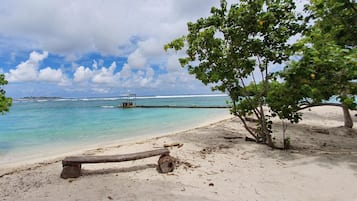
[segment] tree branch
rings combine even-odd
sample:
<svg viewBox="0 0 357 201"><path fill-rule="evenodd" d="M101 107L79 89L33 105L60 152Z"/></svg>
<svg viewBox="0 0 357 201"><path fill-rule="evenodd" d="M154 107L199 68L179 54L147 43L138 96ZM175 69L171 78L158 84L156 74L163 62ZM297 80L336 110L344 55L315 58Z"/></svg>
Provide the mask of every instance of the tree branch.
<svg viewBox="0 0 357 201"><path fill-rule="evenodd" d="M243 120L245 119L240 116L242 115L240 115L235 112L235 116L236 116L242 121L245 128L255 139L258 143L258 139L257 135L254 134L254 133L247 124L245 120Z"/></svg>
<svg viewBox="0 0 357 201"><path fill-rule="evenodd" d="M335 106L342 107L342 104L338 103L315 103L313 104L309 104L298 109L297 111L303 110L308 108L320 106Z"/></svg>
<svg viewBox="0 0 357 201"><path fill-rule="evenodd" d="M261 114L260 114L258 109L254 108L253 107L253 111L258 119L262 118L261 117ZM254 106L253 102L249 95L246 93L245 96L245 98L249 101L252 106ZM240 79L243 87L246 88L246 86L243 79L241 77Z"/></svg>

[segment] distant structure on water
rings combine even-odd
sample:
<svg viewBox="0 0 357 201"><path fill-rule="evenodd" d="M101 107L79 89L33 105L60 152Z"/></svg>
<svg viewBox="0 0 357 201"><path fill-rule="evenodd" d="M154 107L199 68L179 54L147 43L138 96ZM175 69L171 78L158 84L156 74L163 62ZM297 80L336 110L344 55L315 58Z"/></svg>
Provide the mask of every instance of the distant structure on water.
<svg viewBox="0 0 357 201"><path fill-rule="evenodd" d="M123 97L122 99L124 100L119 107L124 108L131 108L136 107L136 94L128 94L124 96Z"/></svg>

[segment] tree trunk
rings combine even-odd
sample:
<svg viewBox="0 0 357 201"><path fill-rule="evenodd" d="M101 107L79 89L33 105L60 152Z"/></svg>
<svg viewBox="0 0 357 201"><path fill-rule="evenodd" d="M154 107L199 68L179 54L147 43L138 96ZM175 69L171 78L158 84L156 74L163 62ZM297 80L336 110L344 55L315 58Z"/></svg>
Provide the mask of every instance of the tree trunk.
<svg viewBox="0 0 357 201"><path fill-rule="evenodd" d="M268 144L267 145L273 148L274 148L274 144L271 137L270 130L269 131L268 127L265 117L263 106L262 102L260 105L260 121L262 130L264 137L264 142Z"/></svg>
<svg viewBox="0 0 357 201"><path fill-rule="evenodd" d="M344 116L344 127L348 128L352 128L353 127L353 123L348 107L346 105L342 105L343 112Z"/></svg>
<svg viewBox="0 0 357 201"><path fill-rule="evenodd" d="M352 118L349 111L348 107L346 105L339 103L320 103L316 104L311 104L300 108L298 111L313 107L320 106L335 106L342 107L343 112L344 116L344 127L348 128L352 128L353 127L353 123Z"/></svg>
<svg viewBox="0 0 357 201"><path fill-rule="evenodd" d="M269 133L266 134L267 140L268 147L269 145L271 148L275 148L274 144L272 140L271 134Z"/></svg>

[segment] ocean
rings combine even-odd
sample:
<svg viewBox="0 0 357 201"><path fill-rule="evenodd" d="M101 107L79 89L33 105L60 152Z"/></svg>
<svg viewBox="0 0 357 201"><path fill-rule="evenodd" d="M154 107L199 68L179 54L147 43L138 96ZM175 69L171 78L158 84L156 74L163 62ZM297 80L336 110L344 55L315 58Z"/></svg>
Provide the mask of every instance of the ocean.
<svg viewBox="0 0 357 201"><path fill-rule="evenodd" d="M15 99L9 113L5 115L0 116L0 165L33 159L40 157L49 156L59 154L64 152L98 144L109 144L114 141L131 138L145 136L161 135L184 130L200 126L204 123L213 121L229 115L229 109L168 108L127 108L129 109L117 108L123 100L121 97L113 98L63 99L59 98L53 99ZM137 97L135 101L137 105L202 106L226 106L226 102L230 97L218 94L214 96L169 96Z"/></svg>

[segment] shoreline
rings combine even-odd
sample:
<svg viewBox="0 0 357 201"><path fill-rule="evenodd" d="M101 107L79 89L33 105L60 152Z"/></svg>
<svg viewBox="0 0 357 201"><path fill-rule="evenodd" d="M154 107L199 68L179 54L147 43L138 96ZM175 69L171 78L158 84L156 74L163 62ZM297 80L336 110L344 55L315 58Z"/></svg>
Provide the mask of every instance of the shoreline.
<svg viewBox="0 0 357 201"><path fill-rule="evenodd" d="M105 141L97 143L90 144L84 145L83 144L79 145L69 146L65 148L56 150L55 149L54 153L42 155L40 153L34 156L28 157L24 157L20 158L15 161L1 164L0 169L0 177L7 174L10 172L17 171L30 168L39 164L45 164L58 162L67 156L74 155L80 155L86 152L95 150L100 149L104 149L110 147L120 146L120 144L126 144L137 143L142 141L146 141L151 139L170 136L175 135L179 133L190 131L196 129L214 124L233 118L234 117L227 112L228 114L213 118L208 119L193 126L177 128L173 131L167 132L156 134L151 133L144 135L139 135L130 137L126 137L112 141Z"/></svg>
<svg viewBox="0 0 357 201"><path fill-rule="evenodd" d="M3 173L13 169L25 169L38 164L53 163L61 160L65 157L71 155L80 155L86 152L111 147L119 146L122 144L131 144L149 140L151 139L172 136L215 124L234 118L234 116L228 113L218 117L212 118L188 127L181 127L169 132L164 132L157 134L150 133L143 135L138 135L130 137L126 137L115 140L99 142L97 143L73 145L61 149L57 149L49 154L38 154L28 157L24 156L16 161L1 164L0 171L0 178ZM342 115L342 108L331 106L320 106L311 108L312 109L301 111L304 115L302 121L298 124L307 126L314 125L310 127L321 127L325 126L330 127L335 127L342 126L341 122L342 118L336 118L336 112L340 111ZM323 118L323 113L334 116L330 119L324 119L324 121L316 121L315 118ZM273 121L278 124L280 120L276 118ZM351 111L351 116L353 116L353 111ZM37 151L43 151L42 149Z"/></svg>

